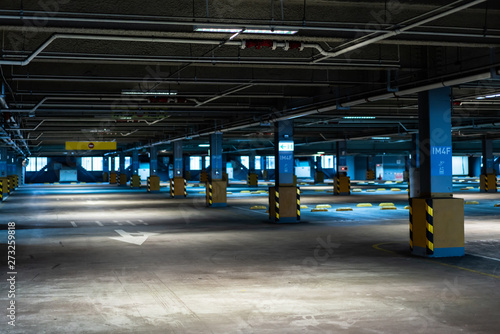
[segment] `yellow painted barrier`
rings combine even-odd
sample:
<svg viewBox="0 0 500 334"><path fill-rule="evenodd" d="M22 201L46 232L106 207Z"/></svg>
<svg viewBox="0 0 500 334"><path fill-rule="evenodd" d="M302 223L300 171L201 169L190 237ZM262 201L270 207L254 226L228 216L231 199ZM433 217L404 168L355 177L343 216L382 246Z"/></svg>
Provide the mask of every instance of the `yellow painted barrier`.
<svg viewBox="0 0 500 334"><path fill-rule="evenodd" d="M500 207L500 202L499 204L495 204L494 207Z"/></svg>
<svg viewBox="0 0 500 334"><path fill-rule="evenodd" d="M370 192L376 192L376 189L368 189L365 191Z"/></svg>
<svg viewBox="0 0 500 334"><path fill-rule="evenodd" d="M398 192L402 190L399 188L391 188L390 190L394 192Z"/></svg>
<svg viewBox="0 0 500 334"><path fill-rule="evenodd" d="M382 210L396 210L398 209L394 206L385 206L383 207L379 208Z"/></svg>
<svg viewBox="0 0 500 334"><path fill-rule="evenodd" d="M345 207L341 208L337 208L336 211L353 211L353 209L349 207Z"/></svg>
<svg viewBox="0 0 500 334"><path fill-rule="evenodd" d="M302 205L301 204L300 209L308 209L308 206L306 205Z"/></svg>
<svg viewBox="0 0 500 334"><path fill-rule="evenodd" d="M316 208L319 209L331 208L331 205L316 205Z"/></svg>
<svg viewBox="0 0 500 334"><path fill-rule="evenodd" d="M313 209L312 208L311 212L326 212L329 210L325 209L315 209L317 208Z"/></svg>
<svg viewBox="0 0 500 334"><path fill-rule="evenodd" d="M405 206L404 209L409 210L411 208L409 206Z"/></svg>
<svg viewBox="0 0 500 334"><path fill-rule="evenodd" d="M372 207L372 204L370 203L361 203L357 204L357 207Z"/></svg>
<svg viewBox="0 0 500 334"><path fill-rule="evenodd" d="M393 207L395 206L394 203L380 203L379 206L382 207Z"/></svg>
<svg viewBox="0 0 500 334"><path fill-rule="evenodd" d="M463 204L468 205L477 205L480 203L476 201L465 201L465 203Z"/></svg>
<svg viewBox="0 0 500 334"><path fill-rule="evenodd" d="M265 206L260 206L256 205L258 206L253 206L249 209L254 210L265 210L268 208Z"/></svg>
<svg viewBox="0 0 500 334"><path fill-rule="evenodd" d="M384 188L378 188L375 190L380 191L386 191L386 189Z"/></svg>
<svg viewBox="0 0 500 334"><path fill-rule="evenodd" d="M353 192L362 192L362 189L356 188L350 190Z"/></svg>
<svg viewBox="0 0 500 334"><path fill-rule="evenodd" d="M246 191L242 191L239 193L252 193L250 191L244 190Z"/></svg>

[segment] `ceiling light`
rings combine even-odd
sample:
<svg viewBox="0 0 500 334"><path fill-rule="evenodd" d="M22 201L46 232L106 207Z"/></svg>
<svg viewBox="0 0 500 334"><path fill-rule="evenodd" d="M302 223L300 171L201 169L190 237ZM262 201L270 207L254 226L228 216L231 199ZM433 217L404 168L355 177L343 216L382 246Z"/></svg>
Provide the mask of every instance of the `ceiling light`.
<svg viewBox="0 0 500 334"><path fill-rule="evenodd" d="M205 27L196 27L194 31L199 32L225 33L229 33L238 34L240 33L245 34L265 34L286 35L292 35L297 33L298 31L294 30L290 30L268 29L251 29L229 28Z"/></svg>
<svg viewBox="0 0 500 334"><path fill-rule="evenodd" d="M173 90L165 91L158 91L138 90L122 90L122 95L149 95L158 96L162 95L165 96L170 96L177 95L177 91L171 91Z"/></svg>
<svg viewBox="0 0 500 334"><path fill-rule="evenodd" d="M210 144L199 144L198 147L210 147Z"/></svg>
<svg viewBox="0 0 500 334"><path fill-rule="evenodd" d="M392 138L388 137L372 137L372 140L389 140Z"/></svg>
<svg viewBox="0 0 500 334"><path fill-rule="evenodd" d="M320 155L325 154L325 152L318 152L316 153Z"/></svg>
<svg viewBox="0 0 500 334"><path fill-rule="evenodd" d="M347 116L343 117L343 119L354 120L361 120L376 119L376 117L372 116Z"/></svg>
<svg viewBox="0 0 500 334"><path fill-rule="evenodd" d="M476 97L477 100L488 99L493 98L500 97L500 93L498 94L488 95L484 96Z"/></svg>

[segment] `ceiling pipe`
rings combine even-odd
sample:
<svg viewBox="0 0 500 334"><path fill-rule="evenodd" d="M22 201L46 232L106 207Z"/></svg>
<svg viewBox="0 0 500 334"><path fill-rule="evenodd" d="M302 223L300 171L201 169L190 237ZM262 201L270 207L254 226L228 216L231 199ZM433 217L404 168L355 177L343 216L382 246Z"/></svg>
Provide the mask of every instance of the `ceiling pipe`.
<svg viewBox="0 0 500 334"><path fill-rule="evenodd" d="M13 141L10 138L10 137L3 127L1 132L4 138L3 139L6 143L17 151L24 156L32 154L29 149L28 145L24 139L22 134L20 130L16 128L20 128L13 116L10 116L7 121L10 125L10 126L15 128L10 129L15 132L20 140L22 145L26 148L26 153L24 153L22 149ZM0 110L0 112L6 112L10 111L7 103L5 99L4 91L5 87L2 83L2 93L0 96L0 105L3 110ZM7 135L10 139L4 139Z"/></svg>
<svg viewBox="0 0 500 334"><path fill-rule="evenodd" d="M245 41L232 40L228 40L192 39L169 38L153 37L127 36L98 35L84 34L65 34L58 33L54 34L23 60L10 60L0 59L0 65L25 66L29 64L54 41L59 39L86 40L111 41L138 42L164 43L198 44L203 45L220 45L237 46L241 48L246 48L249 42ZM335 55L326 51L318 44L304 43L304 44L297 42L297 44L303 45L298 49L309 48L314 48L323 54L328 54L328 57L334 57ZM289 49L290 43L288 42L274 42L277 46L272 48L281 47L285 49ZM207 59L205 61L210 63L215 60ZM131 58L119 58L119 60L126 60ZM275 62L275 63L279 64L281 63L286 64L287 62ZM292 61L287 64L298 64ZM260 61L256 60L256 63L263 63ZM353 66L350 64L344 64L344 65ZM475 0L478 1L486 1L484 0ZM365 46L360 44L359 47ZM370 66L374 66L372 63ZM379 64L381 67L383 64Z"/></svg>
<svg viewBox="0 0 500 334"><path fill-rule="evenodd" d="M409 25L401 27L401 24L394 25L392 30L384 32L380 35L375 37L370 38L366 40L358 42L356 40L356 44L343 48L338 51L332 52L328 52L326 51L322 52L319 48L318 50L323 56L323 57L312 61L312 63L316 63L324 60L330 58L338 56L355 50L368 45L396 36L404 32L423 25L427 23L449 15L460 11L484 2L488 0L476 0L460 6L447 10L442 13L438 14ZM408 20L402 23L410 21Z"/></svg>
<svg viewBox="0 0 500 334"><path fill-rule="evenodd" d="M85 13L85 17L81 17L82 13L63 12L31 11L24 10L21 16L18 10L3 10L4 13L12 13L15 15L0 15L0 19L11 20L34 21L39 22L54 21L76 23L94 23L126 24L127 26L136 25L145 25L186 26L230 28L240 28L261 30L265 29L296 30L338 32L369 33L385 33L390 26L389 24L379 24L381 28L377 29L365 27L366 23L360 22L349 22L335 23L336 27L332 26L332 22L294 20L280 21L280 23L263 20L239 20L219 18L214 21L203 18L198 19L191 17L183 17L124 15L91 13ZM469 30L478 30L479 34L443 33L436 31L404 31L403 34L416 34L429 35L480 38L497 38L500 36L484 34L483 29L472 28ZM422 28L431 29L456 29L456 27L442 26L422 26ZM34 24L28 25L25 24L22 29L32 26L36 29L41 29ZM441 7L441 8L450 6L452 4Z"/></svg>
<svg viewBox="0 0 500 334"><path fill-rule="evenodd" d="M391 98L397 98L403 96L417 93L433 89L461 84L473 81L490 79L493 73L489 71L484 73L468 76L462 78L450 80L445 80L435 83L409 89L399 91L356 100L341 104L328 106L307 111L295 113L278 117L271 117L270 122L276 122L293 119L320 113L336 110L343 107L354 106L370 102ZM124 150L126 152L133 151L139 149L145 149L153 146L170 144L176 141L201 137L210 135L216 133L223 133L260 125L260 121L245 124L232 126L225 128L213 130L202 133L189 135L189 137L185 136L157 142L130 149ZM115 152L108 154L117 154ZM367 138L371 136L366 136Z"/></svg>

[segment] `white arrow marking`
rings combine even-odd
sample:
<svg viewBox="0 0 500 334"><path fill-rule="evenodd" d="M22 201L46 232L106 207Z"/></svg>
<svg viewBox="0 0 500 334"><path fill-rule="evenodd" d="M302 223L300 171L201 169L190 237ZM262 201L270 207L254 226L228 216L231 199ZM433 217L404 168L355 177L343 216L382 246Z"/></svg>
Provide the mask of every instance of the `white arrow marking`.
<svg viewBox="0 0 500 334"><path fill-rule="evenodd" d="M147 240L149 236L157 235L157 233L148 233L144 232L132 233L128 233L122 230L114 230L121 236L119 237L110 237L110 239L116 240L133 244L137 245L141 245ZM142 234L135 236L131 234L133 234Z"/></svg>

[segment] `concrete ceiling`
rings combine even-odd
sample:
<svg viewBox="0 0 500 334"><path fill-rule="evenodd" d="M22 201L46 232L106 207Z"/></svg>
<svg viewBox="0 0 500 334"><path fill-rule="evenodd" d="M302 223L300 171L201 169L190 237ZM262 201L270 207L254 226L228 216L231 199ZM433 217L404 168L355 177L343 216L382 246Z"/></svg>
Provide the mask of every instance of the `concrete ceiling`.
<svg viewBox="0 0 500 334"><path fill-rule="evenodd" d="M224 131L225 151L272 148L272 123L282 119L295 118L295 139L301 152L327 149L337 140L350 139L360 141L359 152L372 150L375 144L371 137L390 137L383 149L391 150L391 143L405 143L418 128L417 93L443 85L452 86L454 140L455 144L475 142L483 135L499 140L500 97L476 99L500 93L498 70L500 66L500 3L496 1L270 1L226 0L182 2L150 1L146 4L139 2L47 0L43 1L14 1L0 4L0 24L2 43L1 60L5 90L2 109L4 146L17 147L19 154L50 155L64 154L64 142L71 140L116 140L121 151L161 143L160 147L168 147L172 140L186 139L186 149L197 152L199 143L208 141L207 133ZM298 30L295 35L251 34L244 32L251 29ZM148 92L163 91L177 92L176 96L122 95L123 90ZM194 31L198 28L241 28L240 34ZM372 119L344 119L352 116L376 118Z"/></svg>

